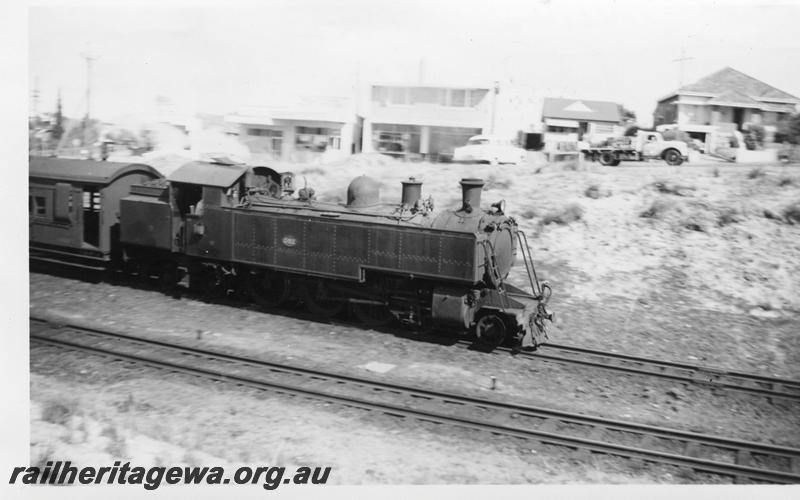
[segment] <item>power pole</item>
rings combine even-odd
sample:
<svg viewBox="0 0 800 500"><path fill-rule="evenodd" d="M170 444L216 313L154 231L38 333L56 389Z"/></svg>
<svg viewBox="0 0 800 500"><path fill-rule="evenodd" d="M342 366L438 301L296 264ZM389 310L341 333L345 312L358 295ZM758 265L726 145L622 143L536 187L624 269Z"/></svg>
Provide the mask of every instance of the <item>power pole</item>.
<svg viewBox="0 0 800 500"><path fill-rule="evenodd" d="M680 66L680 71L679 88L683 86L684 79L685 63L686 61L694 59L693 57L687 57L685 53L685 47L681 47L681 58L673 59L672 62L679 62Z"/></svg>
<svg viewBox="0 0 800 500"><path fill-rule="evenodd" d="M91 106L91 84L92 64L98 58L92 53L90 48L87 48L86 52L82 52L81 57L86 61L86 90L85 94L86 106L86 113L83 122L83 145L88 146L91 140L89 125Z"/></svg>
<svg viewBox="0 0 800 500"><path fill-rule="evenodd" d="M39 88L39 78L37 75L35 79L34 87L31 93L31 116L34 120L38 118L38 107L40 95Z"/></svg>
<svg viewBox="0 0 800 500"><path fill-rule="evenodd" d="M491 123L490 134L494 135L495 131L496 113L497 108L498 104L498 97L500 88L499 87L499 81L494 81L493 93L492 106Z"/></svg>
<svg viewBox="0 0 800 500"><path fill-rule="evenodd" d="M92 64L97 58L88 48L87 51L81 53L81 57L86 61L86 89L85 93L86 105L86 114L84 120L84 126L87 126L90 118L91 102L91 80Z"/></svg>

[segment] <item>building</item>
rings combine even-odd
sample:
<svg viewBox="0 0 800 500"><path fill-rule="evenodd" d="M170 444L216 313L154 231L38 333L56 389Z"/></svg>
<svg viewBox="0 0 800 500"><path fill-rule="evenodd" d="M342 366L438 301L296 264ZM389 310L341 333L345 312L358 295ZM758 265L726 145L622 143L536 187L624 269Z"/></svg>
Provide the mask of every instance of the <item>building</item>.
<svg viewBox="0 0 800 500"><path fill-rule="evenodd" d="M622 120L620 105L614 102L555 98L544 98L542 109L542 118L545 134L573 134L577 140L586 140L590 137L600 139L621 135L623 131L620 124Z"/></svg>
<svg viewBox="0 0 800 500"><path fill-rule="evenodd" d="M622 120L621 107L617 102L555 98L543 98L541 120L545 147L545 151L550 158L558 155L573 154L578 154L578 141L599 142L611 137L620 136L624 133L624 128L621 124Z"/></svg>
<svg viewBox="0 0 800 500"><path fill-rule="evenodd" d="M363 118L356 113L355 103L353 99L334 97L304 97L289 105L243 107L235 113L225 117L226 133L238 136L240 142L249 149L252 161L284 160L292 162L333 161L361 151Z"/></svg>
<svg viewBox="0 0 800 500"><path fill-rule="evenodd" d="M747 130L749 124L763 125L768 139L773 135L779 122L787 117L797 109L800 99L730 67L726 67L691 84L682 87L659 99L654 115L654 125L677 124L677 128L688 133L694 138L706 142L707 148L711 134L718 131L730 132Z"/></svg>
<svg viewBox="0 0 800 500"><path fill-rule="evenodd" d="M368 152L378 152L398 157L414 159L445 160L451 158L455 148L465 145L471 136L493 132L494 92L490 86L471 86L393 85L373 84L370 88L370 94L364 124L364 138L363 151Z"/></svg>

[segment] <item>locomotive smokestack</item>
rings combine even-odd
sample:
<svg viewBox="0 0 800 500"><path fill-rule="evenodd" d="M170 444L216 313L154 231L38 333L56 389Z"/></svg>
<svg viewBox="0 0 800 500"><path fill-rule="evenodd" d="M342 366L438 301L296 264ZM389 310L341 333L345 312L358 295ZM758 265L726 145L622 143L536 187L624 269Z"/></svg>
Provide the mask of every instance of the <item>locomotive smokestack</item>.
<svg viewBox="0 0 800 500"><path fill-rule="evenodd" d="M402 204L409 207L413 207L416 202L421 198L421 191L422 181L417 181L414 177L410 177L407 181L402 181Z"/></svg>
<svg viewBox="0 0 800 500"><path fill-rule="evenodd" d="M468 213L480 208L481 194L484 183L483 179L473 178L465 178L460 181L462 189L462 210Z"/></svg>

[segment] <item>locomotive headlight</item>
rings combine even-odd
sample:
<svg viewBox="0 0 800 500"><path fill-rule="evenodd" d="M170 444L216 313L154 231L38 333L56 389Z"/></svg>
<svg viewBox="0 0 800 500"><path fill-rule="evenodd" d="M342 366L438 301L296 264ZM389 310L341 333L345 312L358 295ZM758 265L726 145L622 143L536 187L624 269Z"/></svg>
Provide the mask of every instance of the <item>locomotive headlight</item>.
<svg viewBox="0 0 800 500"><path fill-rule="evenodd" d="M501 200L497 202L492 204L491 207L494 208L497 215L504 215L506 204L505 200Z"/></svg>

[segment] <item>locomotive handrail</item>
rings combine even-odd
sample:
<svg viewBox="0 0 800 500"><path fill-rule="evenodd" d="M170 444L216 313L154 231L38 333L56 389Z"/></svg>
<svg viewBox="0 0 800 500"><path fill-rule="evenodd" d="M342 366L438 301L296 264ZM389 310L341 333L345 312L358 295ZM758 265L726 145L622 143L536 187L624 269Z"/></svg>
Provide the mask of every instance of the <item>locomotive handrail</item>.
<svg viewBox="0 0 800 500"><path fill-rule="evenodd" d="M245 207L245 204L230 208L270 207L287 208L299 210L309 210L315 212L331 213L332 210L339 209L341 214L362 216L370 218L379 218L388 219L399 222L406 222L413 223L414 219L421 217L426 217L426 214L420 212L412 214L408 216L403 216L403 211L399 214L391 213L382 213L368 212L349 209L344 206L332 203L312 201L302 201L293 199L289 200L258 200L250 199ZM299 202L297 205L286 205L286 201ZM386 206L392 206L389 204L383 204Z"/></svg>
<svg viewBox="0 0 800 500"><path fill-rule="evenodd" d="M529 279L532 293L538 297L543 298L543 291L541 286L540 286L533 262L531 252L526 235L523 231L517 230L517 237L520 244L520 249Z"/></svg>
<svg viewBox="0 0 800 500"><path fill-rule="evenodd" d="M481 242L484 247L484 251L487 269L487 272L500 293L501 301L501 309L505 312L507 305L506 288L505 290L504 281L496 264L494 247L490 240L482 240Z"/></svg>

